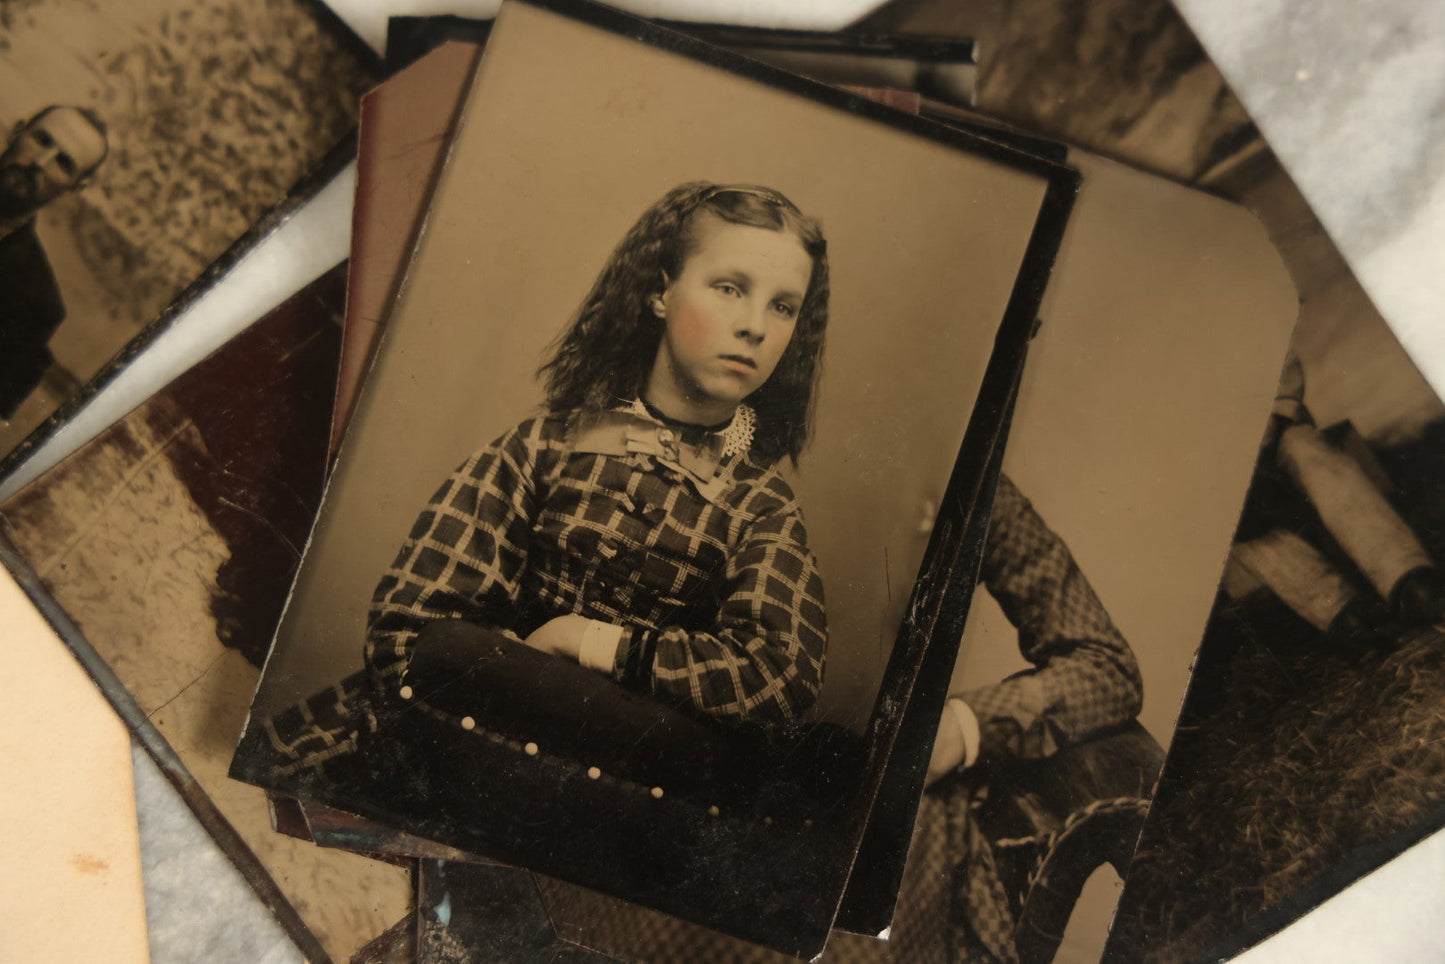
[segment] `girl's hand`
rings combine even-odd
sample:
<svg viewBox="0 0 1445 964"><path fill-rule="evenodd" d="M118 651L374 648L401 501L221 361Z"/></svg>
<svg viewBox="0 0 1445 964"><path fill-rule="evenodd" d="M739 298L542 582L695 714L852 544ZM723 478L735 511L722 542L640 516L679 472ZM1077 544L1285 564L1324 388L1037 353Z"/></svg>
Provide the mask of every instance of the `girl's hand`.
<svg viewBox="0 0 1445 964"><path fill-rule="evenodd" d="M946 708L937 733L928 768L925 786L930 786L940 778L956 769L965 760L966 746L961 730Z"/></svg>
<svg viewBox="0 0 1445 964"><path fill-rule="evenodd" d="M961 698L951 697L945 705L930 760L925 785L930 785L951 771L961 767L972 766L978 755L981 735L977 718L972 710Z"/></svg>
<svg viewBox="0 0 1445 964"><path fill-rule="evenodd" d="M525 644L540 651L564 657L575 662L579 661L581 642L589 620L579 615L567 614L550 620L539 627L523 640Z"/></svg>

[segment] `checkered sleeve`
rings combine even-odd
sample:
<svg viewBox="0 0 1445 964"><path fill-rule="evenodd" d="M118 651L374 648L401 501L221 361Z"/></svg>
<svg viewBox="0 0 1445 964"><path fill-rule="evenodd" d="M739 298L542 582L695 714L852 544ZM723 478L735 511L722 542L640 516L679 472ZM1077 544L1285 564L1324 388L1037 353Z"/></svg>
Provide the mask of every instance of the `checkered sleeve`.
<svg viewBox="0 0 1445 964"><path fill-rule="evenodd" d="M517 598L521 576L526 566L532 507L535 497L534 471L538 453L543 447L541 419L524 422L465 462L443 483L419 515L394 561L376 586L370 611L365 656L374 677L385 685L396 686L405 671L416 636L427 623L440 619L464 619L484 625L505 625Z"/></svg>
<svg viewBox="0 0 1445 964"><path fill-rule="evenodd" d="M982 564L983 581L1019 633L1020 651L1035 667L994 685L960 694L979 719L982 757L1044 758L1101 730L1125 723L1136 716L1142 704L1142 682L1135 657L1076 564L1066 545L1044 522L1007 477L1000 478Z"/></svg>
<svg viewBox="0 0 1445 964"><path fill-rule="evenodd" d="M807 538L801 513L789 490L786 503L752 522L727 566L726 588L716 625L703 632L668 626L655 633L630 632L622 651L624 681L641 679L643 687L713 716L770 721L793 719L814 705L821 684L827 636L822 584Z"/></svg>

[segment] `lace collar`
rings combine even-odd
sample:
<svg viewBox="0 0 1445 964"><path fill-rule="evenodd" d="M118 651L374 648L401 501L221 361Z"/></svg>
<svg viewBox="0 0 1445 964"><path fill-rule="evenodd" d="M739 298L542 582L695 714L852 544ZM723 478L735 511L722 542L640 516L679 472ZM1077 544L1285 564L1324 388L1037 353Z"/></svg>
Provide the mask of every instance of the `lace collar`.
<svg viewBox="0 0 1445 964"><path fill-rule="evenodd" d="M695 426L687 426L708 436L721 436L722 446L719 455L723 458L745 455L751 447L756 427L756 413L746 404L739 404L732 417L725 425L711 429ZM658 424L677 426L681 424L659 417L638 397L621 410Z"/></svg>

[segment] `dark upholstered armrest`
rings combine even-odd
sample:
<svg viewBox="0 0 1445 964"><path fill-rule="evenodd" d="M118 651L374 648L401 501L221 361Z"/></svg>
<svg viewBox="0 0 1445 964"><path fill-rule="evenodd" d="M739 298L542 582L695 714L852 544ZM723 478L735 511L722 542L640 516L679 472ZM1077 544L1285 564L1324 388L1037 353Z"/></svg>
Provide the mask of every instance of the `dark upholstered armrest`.
<svg viewBox="0 0 1445 964"><path fill-rule="evenodd" d="M418 638L406 680L415 701L499 735L642 784L694 790L708 801L779 792L777 784L834 799L861 767L856 739L840 728L817 723L774 725L728 723L698 715L630 690L580 665L533 649L486 628L458 620L434 622Z"/></svg>

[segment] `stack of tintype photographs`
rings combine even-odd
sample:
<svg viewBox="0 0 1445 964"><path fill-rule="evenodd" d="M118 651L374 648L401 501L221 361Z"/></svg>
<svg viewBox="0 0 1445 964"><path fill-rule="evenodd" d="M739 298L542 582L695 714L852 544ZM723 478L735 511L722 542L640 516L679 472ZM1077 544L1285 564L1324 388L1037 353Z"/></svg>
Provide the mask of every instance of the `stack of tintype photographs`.
<svg viewBox="0 0 1445 964"><path fill-rule="evenodd" d="M1079 178L1064 164L770 67L600 7L520 3L503 9L482 47L449 45L398 74L363 107L349 317L385 317L378 336L348 330L340 405L350 407L350 371L366 370L231 773L296 799L317 842L424 858L420 892L423 955L453 953L496 932L490 909L516 900L516 874L542 874L575 909L572 941L608 953L613 934L658 931L659 953L684 953L691 925L805 958L821 952L832 928L886 931L929 753L975 577L1014 390ZM384 169L406 150L435 180ZM613 902L593 909L567 895L580 886ZM397 287L379 313L360 302Z"/></svg>
<svg viewBox="0 0 1445 964"><path fill-rule="evenodd" d="M392 21L387 79L361 99L350 262L328 272L1 506L6 557L308 958L367 960L1098 960L1207 623L1269 414L1298 307L1293 285L1260 226L1242 207L981 118L968 109L972 44L651 23L577 0L507 0L494 23L428 17ZM1110 959L1146 958L1152 933L1136 918Z"/></svg>

